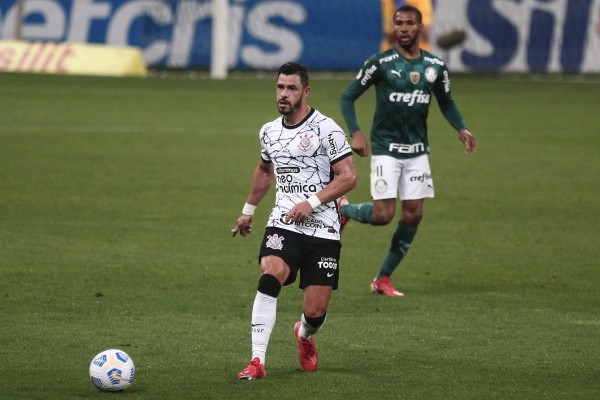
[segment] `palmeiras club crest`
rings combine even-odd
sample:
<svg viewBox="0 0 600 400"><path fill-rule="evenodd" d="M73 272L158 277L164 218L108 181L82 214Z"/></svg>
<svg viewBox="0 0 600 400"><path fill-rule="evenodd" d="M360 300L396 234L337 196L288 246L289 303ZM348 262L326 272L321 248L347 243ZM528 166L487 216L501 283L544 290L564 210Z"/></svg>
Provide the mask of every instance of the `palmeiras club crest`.
<svg viewBox="0 0 600 400"><path fill-rule="evenodd" d="M283 246L282 242L285 238L282 236L277 235L279 234L275 234L273 235L268 235L267 237L268 239L265 245L268 248L276 249L277 250L281 250Z"/></svg>
<svg viewBox="0 0 600 400"><path fill-rule="evenodd" d="M425 78L428 82L432 83L436 80L438 75L436 70L432 67L428 67L425 71L424 76L425 74Z"/></svg>

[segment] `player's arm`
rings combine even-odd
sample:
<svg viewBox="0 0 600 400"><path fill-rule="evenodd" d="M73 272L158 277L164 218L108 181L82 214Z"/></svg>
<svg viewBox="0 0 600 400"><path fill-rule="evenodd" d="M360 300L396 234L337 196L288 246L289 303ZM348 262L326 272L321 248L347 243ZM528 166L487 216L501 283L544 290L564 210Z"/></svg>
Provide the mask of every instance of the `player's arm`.
<svg viewBox="0 0 600 400"><path fill-rule="evenodd" d="M235 236L239 232L241 236L245 236L251 232L254 212L255 209L267 193L274 179L274 171L273 164L262 159L260 160L254 171L252 180L251 189L248 195L240 217L237 219L235 227L231 229L232 236Z"/></svg>
<svg viewBox="0 0 600 400"><path fill-rule="evenodd" d="M273 163L261 159L254 171L252 180L251 189L246 201L248 203L257 206L267 193L269 190L274 180L274 170Z"/></svg>
<svg viewBox="0 0 600 400"><path fill-rule="evenodd" d="M357 183L357 178L355 165L353 159L351 152L334 162L331 167L335 175L335 179L330 182L321 190L306 201L296 204L287 215L286 220L292 222L300 222L306 220L312 213L315 208L322 204L325 204L333 201L340 197L355 187Z"/></svg>
<svg viewBox="0 0 600 400"><path fill-rule="evenodd" d="M338 161L332 165L332 169L335 175L335 179L330 182L321 192L322 202L327 203L337 199L357 186L357 175L353 157L350 155Z"/></svg>
<svg viewBox="0 0 600 400"><path fill-rule="evenodd" d="M459 139L464 145L465 153L468 154L474 152L477 147L477 143L475 137L468 129L460 111L457 106L452 97L449 79L445 81L441 79L442 73L434 85L433 91L438 103L440 109L446 120L456 129L459 134Z"/></svg>
<svg viewBox="0 0 600 400"><path fill-rule="evenodd" d="M354 152L361 156L368 156L369 152L369 148L368 143L358 123L355 106L355 102L373 83L372 77L364 75L366 70L370 64L366 63L360 71L356 78L341 94L339 103L342 114L351 137L351 147Z"/></svg>

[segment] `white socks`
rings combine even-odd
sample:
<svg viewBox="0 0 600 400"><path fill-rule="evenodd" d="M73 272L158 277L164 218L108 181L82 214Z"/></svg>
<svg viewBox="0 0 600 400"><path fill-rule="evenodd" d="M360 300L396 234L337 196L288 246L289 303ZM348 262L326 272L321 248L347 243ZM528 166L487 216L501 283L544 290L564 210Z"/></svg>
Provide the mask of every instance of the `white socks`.
<svg viewBox="0 0 600 400"><path fill-rule="evenodd" d="M265 360L266 352L270 336L276 320L277 299L257 291L252 312L252 330L251 334L252 338L252 360L257 356L260 360L261 364L265 365Z"/></svg>

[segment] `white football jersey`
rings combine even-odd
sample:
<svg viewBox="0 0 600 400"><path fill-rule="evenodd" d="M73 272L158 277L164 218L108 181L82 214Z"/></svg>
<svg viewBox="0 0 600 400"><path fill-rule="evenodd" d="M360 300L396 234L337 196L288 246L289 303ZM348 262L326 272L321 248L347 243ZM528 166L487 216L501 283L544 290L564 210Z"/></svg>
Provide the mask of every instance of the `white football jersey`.
<svg viewBox="0 0 600 400"><path fill-rule="evenodd" d="M306 221L298 223L287 223L284 218L294 205L303 201L323 189L335 177L330 166L353 153L342 129L332 120L313 108L308 116L296 126L285 126L282 116L262 126L260 133L261 156L264 161L273 163L276 183L276 198L274 207L268 220L267 225L321 238L339 240L340 221L335 201L318 206Z"/></svg>

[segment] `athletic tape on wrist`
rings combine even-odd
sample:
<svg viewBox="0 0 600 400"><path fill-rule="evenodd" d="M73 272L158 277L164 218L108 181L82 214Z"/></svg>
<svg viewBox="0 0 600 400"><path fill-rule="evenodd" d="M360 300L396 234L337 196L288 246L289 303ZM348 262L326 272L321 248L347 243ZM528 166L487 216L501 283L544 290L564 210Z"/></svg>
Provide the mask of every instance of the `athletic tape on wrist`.
<svg viewBox="0 0 600 400"><path fill-rule="evenodd" d="M249 204L250 203L245 203L243 208L242 210L242 214L249 215L254 215L255 210L257 207L257 206Z"/></svg>
<svg viewBox="0 0 600 400"><path fill-rule="evenodd" d="M316 195L313 195L307 199L313 210L322 204L321 203L321 202Z"/></svg>

